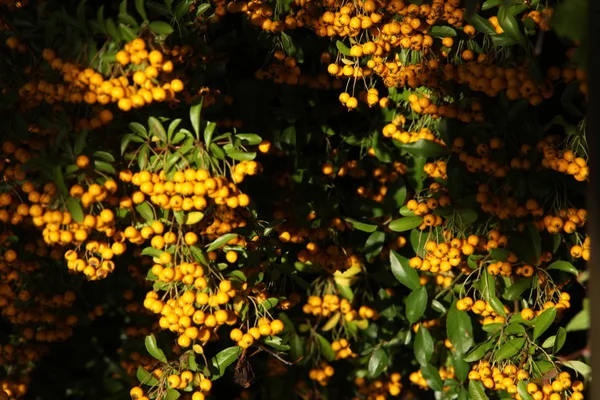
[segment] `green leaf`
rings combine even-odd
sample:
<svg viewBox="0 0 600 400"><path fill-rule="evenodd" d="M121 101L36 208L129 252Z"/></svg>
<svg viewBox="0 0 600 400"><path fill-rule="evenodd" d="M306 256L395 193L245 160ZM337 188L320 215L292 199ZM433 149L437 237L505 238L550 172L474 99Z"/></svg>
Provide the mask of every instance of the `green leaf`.
<svg viewBox="0 0 600 400"><path fill-rule="evenodd" d="M369 376L373 378L377 377L384 371L387 366L388 362L388 356L386 351L382 348L379 348L373 352L369 359L368 366L368 370Z"/></svg>
<svg viewBox="0 0 600 400"><path fill-rule="evenodd" d="M208 245L207 249L205 250L208 252L212 251L224 245L228 242L234 238L238 236L238 234L234 233L228 233L218 238Z"/></svg>
<svg viewBox="0 0 600 400"><path fill-rule="evenodd" d="M573 274L573 275L577 275L578 274L578 270L570 263L566 261L557 261L550 264L547 268L547 270L557 270Z"/></svg>
<svg viewBox="0 0 600 400"><path fill-rule="evenodd" d="M209 147L211 153L214 157L218 159L223 160L225 159L225 153L222 148L215 144L216 143L211 143Z"/></svg>
<svg viewBox="0 0 600 400"><path fill-rule="evenodd" d="M533 400L533 398L529 393L527 390L527 385L529 382L525 380L522 380L518 382L517 387L517 391L520 396L522 400Z"/></svg>
<svg viewBox="0 0 600 400"><path fill-rule="evenodd" d="M445 148L438 143L425 139L421 139L412 143L402 144L400 147L407 152L413 156L416 157L428 158L433 157L438 157L445 153Z"/></svg>
<svg viewBox="0 0 600 400"><path fill-rule="evenodd" d="M390 258L391 270L396 279L405 286L412 290L416 290L421 286L419 276L416 270L410 267L408 259L400 255L394 251L390 251Z"/></svg>
<svg viewBox="0 0 600 400"><path fill-rule="evenodd" d="M154 220L155 218L153 210L150 205L146 202L140 204L135 207L136 211L140 214L145 221L149 222Z"/></svg>
<svg viewBox="0 0 600 400"><path fill-rule="evenodd" d="M167 135L165 130L161 122L156 118L152 116L148 118L148 121L150 136L154 136L158 137L161 141L166 142L167 138Z"/></svg>
<svg viewBox="0 0 600 400"><path fill-rule="evenodd" d="M135 7L139 15L146 21L148 20L144 4L146 0L135 0Z"/></svg>
<svg viewBox="0 0 600 400"><path fill-rule="evenodd" d="M106 29L109 35L116 41L121 41L121 37L113 19L107 17L106 22Z"/></svg>
<svg viewBox="0 0 600 400"><path fill-rule="evenodd" d="M199 139L200 130L201 116L201 111L203 103L203 97L200 97L200 100L195 102L190 109L190 121L197 138ZM206 144L209 145L211 144L205 140Z"/></svg>
<svg viewBox="0 0 600 400"><path fill-rule="evenodd" d="M498 22L501 27L508 36L516 42L524 46L525 46L525 39L524 35L520 31L518 23L515 17L509 13L507 11L506 7L501 6L498 12Z"/></svg>
<svg viewBox="0 0 600 400"><path fill-rule="evenodd" d="M84 216L83 210L79 200L73 197L69 197L66 201L66 203L68 210L71 215L72 219L76 222L80 223L83 222Z"/></svg>
<svg viewBox="0 0 600 400"><path fill-rule="evenodd" d="M557 309L553 307L548 309L547 309L535 318L535 324L533 334L533 341L539 337L551 326L555 319L557 314Z"/></svg>
<svg viewBox="0 0 600 400"><path fill-rule="evenodd" d="M163 251L152 247L147 247L142 250L141 255L145 255L157 258L163 253Z"/></svg>
<svg viewBox="0 0 600 400"><path fill-rule="evenodd" d="M583 309L576 314L568 323L565 328L567 332L586 330L590 329L590 315L589 310L587 305L588 303L587 299L584 300Z"/></svg>
<svg viewBox="0 0 600 400"><path fill-rule="evenodd" d="M338 40L337 42L336 40L336 46L339 52L346 56L350 56L350 48L349 48L342 42Z"/></svg>
<svg viewBox="0 0 600 400"><path fill-rule="evenodd" d="M531 287L532 281L532 277L522 278L517 280L516 282L506 289L502 296L506 300L510 301L519 299L523 293Z"/></svg>
<svg viewBox="0 0 600 400"><path fill-rule="evenodd" d="M509 255L509 251L505 249L497 248L490 250L490 255L492 259L497 261L501 261L503 262L507 260Z"/></svg>
<svg viewBox="0 0 600 400"><path fill-rule="evenodd" d="M97 151L93 153L94 158L97 158L104 161L111 163L115 162L115 158L114 157L111 153L104 151Z"/></svg>
<svg viewBox="0 0 600 400"><path fill-rule="evenodd" d="M319 344L321 355L328 361L333 361L335 358L335 353L331 346L331 344L322 336L318 334L315 334Z"/></svg>
<svg viewBox="0 0 600 400"><path fill-rule="evenodd" d="M352 218L344 218L344 220L350 223L354 229L356 229L360 231L371 233L375 231L377 229L377 225L374 225L361 222L356 220Z"/></svg>
<svg viewBox="0 0 600 400"><path fill-rule="evenodd" d="M259 135L250 133L239 133L234 136L234 137L248 142L248 145L254 146L259 144L262 142L262 138Z"/></svg>
<svg viewBox="0 0 600 400"><path fill-rule="evenodd" d="M216 127L216 123L214 122L208 122L206 127L204 131L204 140L207 146L211 146L211 150L212 148L211 144L214 132Z"/></svg>
<svg viewBox="0 0 600 400"><path fill-rule="evenodd" d="M502 5L505 0L487 0L483 3L482 7L482 11L483 9L484 11L497 6Z"/></svg>
<svg viewBox="0 0 600 400"><path fill-rule="evenodd" d="M490 21L478 15L473 13L474 14L465 13L464 17L467 22L471 25L479 32L489 35L496 35L496 31Z"/></svg>
<svg viewBox="0 0 600 400"><path fill-rule="evenodd" d="M422 286L413 291L407 297L405 301L406 313L407 318L410 324L412 324L416 322L422 317L426 310L428 297L426 288Z"/></svg>
<svg viewBox="0 0 600 400"><path fill-rule="evenodd" d="M559 327L555 336L555 341L553 347L553 351L554 353L558 353L565 343L566 341L567 336L567 332L565 328L561 327Z"/></svg>
<svg viewBox="0 0 600 400"><path fill-rule="evenodd" d="M160 361L164 363L168 363L166 357L163 351L158 347L156 339L153 333L145 337L145 345L146 349L151 356Z"/></svg>
<svg viewBox="0 0 600 400"><path fill-rule="evenodd" d="M521 337L517 338L510 339L503 344L494 354L494 359L497 361L501 361L514 356L520 352L523 348L527 339Z"/></svg>
<svg viewBox="0 0 600 400"><path fill-rule="evenodd" d="M161 21L152 21L148 26L151 31L156 34L163 35L169 35L173 32L173 28L168 23Z"/></svg>
<svg viewBox="0 0 600 400"><path fill-rule="evenodd" d="M432 26L428 33L430 36L437 37L454 37L457 35L456 31L452 28L448 26L434 25L436 26Z"/></svg>
<svg viewBox="0 0 600 400"><path fill-rule="evenodd" d="M504 316L506 316L506 311L505 311L503 303L495 296L489 296L488 300L487 300L494 311L498 314Z"/></svg>
<svg viewBox="0 0 600 400"><path fill-rule="evenodd" d="M113 175L117 174L116 173L114 166L108 163L103 161L95 160L94 163L94 167L96 170L104 172Z"/></svg>
<svg viewBox="0 0 600 400"><path fill-rule="evenodd" d="M369 260L377 256L382 250L385 243L385 233L379 231L375 231L367 238L364 249L365 253L365 257Z"/></svg>
<svg viewBox="0 0 600 400"><path fill-rule="evenodd" d="M69 192L66 186L63 174L61 168L57 164L54 168L53 173L53 179L56 185L63 196L67 196Z"/></svg>
<svg viewBox="0 0 600 400"><path fill-rule="evenodd" d="M232 159L239 161L247 161L254 160L256 157L257 153L255 152L244 152L236 149L226 150L226 155Z"/></svg>
<svg viewBox="0 0 600 400"><path fill-rule="evenodd" d="M264 313L265 312L271 309L277 305L278 303L278 299L276 298L269 298L258 304Z"/></svg>
<svg viewBox="0 0 600 400"><path fill-rule="evenodd" d="M137 122L133 122L129 124L129 128L137 135L147 139L149 136L147 131L145 127L141 124Z"/></svg>
<svg viewBox="0 0 600 400"><path fill-rule="evenodd" d="M158 380L150 373L144 369L140 366L139 366L136 372L136 376L139 382L144 385L153 386L157 384L158 384Z"/></svg>
<svg viewBox="0 0 600 400"><path fill-rule="evenodd" d="M443 392L443 383L437 368L430 364L425 365L421 367L421 371L423 376L427 382L429 387L435 391L439 392Z"/></svg>
<svg viewBox="0 0 600 400"><path fill-rule="evenodd" d="M473 334L473 330L471 320L467 313L456 308L456 304L453 304L449 309L446 320L446 328L447 336L458 353L462 354L466 354L468 350L474 345Z"/></svg>
<svg viewBox="0 0 600 400"><path fill-rule="evenodd" d="M421 225L423 221L423 217L419 216L415 216L413 217L405 217L394 220L389 223L388 228L395 232L401 232L410 230L415 228Z"/></svg>
<svg viewBox="0 0 600 400"><path fill-rule="evenodd" d="M227 367L235 362L241 354L242 350L239 346L233 346L223 350L218 353L211 359L211 363L219 372L217 376L218 378L224 374ZM213 376L212 374L211 379L216 379L214 374Z"/></svg>
<svg viewBox="0 0 600 400"><path fill-rule="evenodd" d="M170 388L168 390L167 388L165 395L163 399L166 400L176 400L182 395L177 390Z"/></svg>
<svg viewBox="0 0 600 400"><path fill-rule="evenodd" d="M575 371L580 374L587 379L591 374L591 367L587 364L583 362L575 360L572 361L562 362L563 365L574 370Z"/></svg>
<svg viewBox="0 0 600 400"><path fill-rule="evenodd" d="M478 381L470 380L468 386L469 394L472 400L487 400L489 399L485 392L483 385Z"/></svg>
<svg viewBox="0 0 600 400"><path fill-rule="evenodd" d="M427 365L431 359L434 349L434 343L432 337L427 328L420 326L416 334L414 346L414 350L415 356L420 365Z"/></svg>
<svg viewBox="0 0 600 400"><path fill-rule="evenodd" d="M470 351L463 359L467 362L472 362L477 361L484 357L490 349L494 347L493 341L487 341L477 346Z"/></svg>

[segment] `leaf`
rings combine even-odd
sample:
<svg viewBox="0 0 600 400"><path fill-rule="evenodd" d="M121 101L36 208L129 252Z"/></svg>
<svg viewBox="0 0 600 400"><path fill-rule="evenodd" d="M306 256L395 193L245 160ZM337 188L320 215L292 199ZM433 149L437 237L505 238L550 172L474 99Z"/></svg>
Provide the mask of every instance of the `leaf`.
<svg viewBox="0 0 600 400"><path fill-rule="evenodd" d="M386 351L382 348L379 348L373 352L369 359L368 366L368 370L369 376L373 378L377 377L384 371L387 366L388 362L388 356Z"/></svg>
<svg viewBox="0 0 600 400"><path fill-rule="evenodd" d="M76 222L80 223L83 222L84 216L83 210L79 200L73 197L69 197L66 201L66 203L68 210L71 215L72 219Z"/></svg>
<svg viewBox="0 0 600 400"><path fill-rule="evenodd" d="M156 118L152 116L148 118L149 132L151 137L154 136L158 137L161 141L166 142L167 138L167 135L165 130L161 122Z"/></svg>
<svg viewBox="0 0 600 400"><path fill-rule="evenodd" d="M468 350L474 345L473 335L473 330L471 320L467 313L465 311L461 311L456 308L456 304L453 304L449 310L446 319L446 328L447 336L458 353L462 354L466 354Z"/></svg>
<svg viewBox="0 0 600 400"><path fill-rule="evenodd" d="M166 357L163 351L158 347L156 339L153 333L145 337L145 345L146 349L151 356L160 361L164 363L168 363Z"/></svg>
<svg viewBox="0 0 600 400"><path fill-rule="evenodd" d="M485 393L484 387L483 386L479 381L471 380L470 379L468 386L469 394L472 400L487 400L489 399Z"/></svg>
<svg viewBox="0 0 600 400"><path fill-rule="evenodd" d="M107 17L106 22L106 29L108 33L114 40L118 42L121 41L121 37L113 19Z"/></svg>
<svg viewBox="0 0 600 400"><path fill-rule="evenodd" d="M491 304L490 305L495 312L500 315L505 316L506 316L506 311L505 311L503 303L495 296L490 296L487 301Z"/></svg>
<svg viewBox="0 0 600 400"><path fill-rule="evenodd" d="M400 147L404 150L410 154L415 157L421 157L425 158L436 157L441 156L445 151L444 147L438 143L425 139L421 139L417 141L412 143L402 144Z"/></svg>
<svg viewBox="0 0 600 400"><path fill-rule="evenodd" d="M481 9L484 11L497 6L502 5L505 0L486 0L483 4Z"/></svg>
<svg viewBox="0 0 600 400"><path fill-rule="evenodd" d="M155 218L154 213L150 205L146 202L140 204L135 207L136 210L142 217L147 222L153 221Z"/></svg>
<svg viewBox="0 0 600 400"><path fill-rule="evenodd" d="M429 387L435 391L439 392L443 392L443 383L437 368L430 364L421 367L421 371L423 376L427 382Z"/></svg>
<svg viewBox="0 0 600 400"><path fill-rule="evenodd" d="M238 234L234 233L229 233L220 237L209 244L206 250L208 252L212 251L224 245L228 242L234 238L238 236Z"/></svg>
<svg viewBox="0 0 600 400"><path fill-rule="evenodd" d="M567 336L567 332L565 328L561 327L559 327L555 336L555 341L553 347L553 351L554 353L558 353L565 343L566 341Z"/></svg>
<svg viewBox="0 0 600 400"><path fill-rule="evenodd" d="M584 0L568 0L557 4L552 15L551 24L554 31L560 36L568 38L573 41L579 41L585 38L587 34L588 8L588 1Z"/></svg>
<svg viewBox="0 0 600 400"><path fill-rule="evenodd" d="M63 196L67 196L68 194L69 193L65 183L64 176L60 167L60 166L56 165L54 168L53 173L53 179L56 185Z"/></svg>
<svg viewBox="0 0 600 400"><path fill-rule="evenodd" d="M494 260L503 262L507 260L509 255L509 251L505 249L497 248L493 249L491 249L490 254L491 258Z"/></svg>
<svg viewBox="0 0 600 400"><path fill-rule="evenodd" d="M336 312L333 316L331 316L329 320L324 324L320 330L325 332L330 330L334 328L339 322L341 317L341 313L340 312Z"/></svg>
<svg viewBox="0 0 600 400"><path fill-rule="evenodd" d="M382 250L385 243L385 233L379 231L375 231L367 238L364 249L366 259L369 260L377 256Z"/></svg>
<svg viewBox="0 0 600 400"><path fill-rule="evenodd" d="M129 127L135 134L144 138L149 138L148 133L145 127L141 124L137 122L133 122L129 124Z"/></svg>
<svg viewBox="0 0 600 400"><path fill-rule="evenodd" d="M177 390L170 388L168 389L167 389L164 397L162 398L165 400L176 400L182 395Z"/></svg>
<svg viewBox="0 0 600 400"><path fill-rule="evenodd" d="M566 261L557 261L550 264L547 268L547 270L557 270L573 274L573 275L577 275L578 274L578 270L570 263Z"/></svg>
<svg viewBox="0 0 600 400"><path fill-rule="evenodd" d="M526 231L534 252L535 260L534 262L536 266L539 262L541 255L541 238L538 230L534 224L529 221L526 226Z"/></svg>
<svg viewBox="0 0 600 400"><path fill-rule="evenodd" d="M476 14L465 13L464 17L467 22L471 25L478 31L485 34L490 35L496 35L496 31L490 21Z"/></svg>
<svg viewBox="0 0 600 400"><path fill-rule="evenodd" d="M371 233L375 231L377 229L377 225L374 225L361 222L356 220L352 218L344 218L345 221L349 222L352 226L354 228L360 231Z"/></svg>
<svg viewBox="0 0 600 400"><path fill-rule="evenodd" d="M410 230L415 228L421 225L423 221L423 217L419 216L414 216L412 217L405 217L394 220L389 223L388 228L395 232L401 232Z"/></svg>
<svg viewBox="0 0 600 400"><path fill-rule="evenodd" d="M277 298L269 298L263 301L264 302L259 303L263 311L265 312L271 309L277 305L279 301L278 300Z"/></svg>
<svg viewBox="0 0 600 400"><path fill-rule="evenodd" d="M342 42L338 40L337 42L336 40L336 46L339 52L346 56L350 56L350 48L349 48Z"/></svg>
<svg viewBox="0 0 600 400"><path fill-rule="evenodd" d="M522 400L533 400L533 397L528 393L527 388L528 381L524 380L522 380L518 382L517 387L517 391Z"/></svg>
<svg viewBox="0 0 600 400"><path fill-rule="evenodd" d="M139 15L146 21L148 20L144 4L146 0L135 0L135 7Z"/></svg>
<svg viewBox="0 0 600 400"><path fill-rule="evenodd" d="M240 133L235 135L235 138L237 138L245 141L248 142L248 145L252 146L260 144L262 142L262 138L259 135L250 133Z"/></svg>
<svg viewBox="0 0 600 400"><path fill-rule="evenodd" d="M94 163L94 167L97 171L101 171L115 176L116 172L114 166L108 163L103 161L95 160Z"/></svg>
<svg viewBox="0 0 600 400"><path fill-rule="evenodd" d="M526 339L522 337L520 338L516 338L510 339L503 344L494 354L494 359L497 361L501 361L514 356L520 352L525 345Z"/></svg>
<svg viewBox="0 0 600 400"><path fill-rule="evenodd" d="M200 131L201 115L201 111L203 103L203 97L200 97L200 100L195 102L190 109L190 121L197 138L199 138ZM211 144L207 142L207 145Z"/></svg>
<svg viewBox="0 0 600 400"><path fill-rule="evenodd" d="M489 302L490 297L495 297L495 284L496 284L494 276L492 275L484 268L481 274L481 291L485 300Z"/></svg>
<svg viewBox="0 0 600 400"><path fill-rule="evenodd" d="M410 324L417 322L423 315L426 309L428 297L426 288L422 286L413 291L407 297L405 301L406 313L407 318Z"/></svg>
<svg viewBox="0 0 600 400"><path fill-rule="evenodd" d="M414 345L414 349L415 357L421 366L427 365L431 358L434 350L434 343L430 333L427 328L421 326L417 331Z"/></svg>
<svg viewBox="0 0 600 400"><path fill-rule="evenodd" d="M256 157L257 153L255 152L245 152L235 149L231 149L225 152L229 158L239 161L247 161L254 160Z"/></svg>
<svg viewBox="0 0 600 400"><path fill-rule="evenodd" d="M227 367L236 361L240 355L242 351L241 347L236 346L232 346L223 350L218 353L211 359L211 363L219 372L218 377L223 375ZM210 379L215 379L214 375Z"/></svg>
<svg viewBox="0 0 600 400"><path fill-rule="evenodd" d="M115 161L115 159L113 155L108 152L104 151L97 151L93 153L93 155L94 157L110 163L116 162Z"/></svg>
<svg viewBox="0 0 600 400"><path fill-rule="evenodd" d="M557 309L553 307L546 310L536 317L534 329L532 339L534 340L541 336L547 329L551 326L555 319L557 314Z"/></svg>
<svg viewBox="0 0 600 400"><path fill-rule="evenodd" d="M147 255L156 258L160 257L160 256L163 252L162 250L156 249L152 247L147 247L142 250L141 255Z"/></svg>
<svg viewBox="0 0 600 400"><path fill-rule="evenodd" d="M390 259L391 269L393 274L400 283L412 290L415 290L421 286L419 276L416 270L410 267L408 259L400 255L394 251L390 251Z"/></svg>
<svg viewBox="0 0 600 400"><path fill-rule="evenodd" d="M437 37L454 37L457 35L455 30L452 28L448 26L444 26L436 25L437 26L432 26L428 33L430 36Z"/></svg>
<svg viewBox="0 0 600 400"><path fill-rule="evenodd" d="M478 345L469 352L463 359L467 362L472 362L477 361L484 357L487 353L494 345L491 340Z"/></svg>
<svg viewBox="0 0 600 400"><path fill-rule="evenodd" d="M572 361L562 362L563 365L567 367L572 369L586 378L590 376L591 372L591 367L587 364L583 362L575 360Z"/></svg>
<svg viewBox="0 0 600 400"><path fill-rule="evenodd" d="M152 21L148 26L150 30L156 34L163 35L169 35L173 32L173 28L167 23L162 21Z"/></svg>
<svg viewBox="0 0 600 400"><path fill-rule="evenodd" d="M499 24L507 35L516 42L524 46L525 44L525 39L524 35L520 31L518 23L515 17L509 13L507 11L506 7L501 6L498 12L498 22Z"/></svg>
<svg viewBox="0 0 600 400"><path fill-rule="evenodd" d="M331 344L322 336L318 334L315 334L319 344L321 355L328 361L333 361L335 358L335 353L331 346Z"/></svg>
<svg viewBox="0 0 600 400"><path fill-rule="evenodd" d="M185 221L186 226L187 225L193 225L201 221L204 217L204 213L198 211L194 211L187 214Z"/></svg>
<svg viewBox="0 0 600 400"><path fill-rule="evenodd" d="M589 311L585 305L585 302L583 309L576 314L568 323L565 328L567 332L586 330L590 329L590 315Z"/></svg>
<svg viewBox="0 0 600 400"><path fill-rule="evenodd" d="M144 369L140 366L139 366L136 372L136 376L139 382L144 385L153 386L157 384L158 384L158 380L150 373Z"/></svg>
<svg viewBox="0 0 600 400"><path fill-rule="evenodd" d="M505 300L509 300L510 301L519 299L523 293L531 287L532 282L532 278L523 278L519 279L513 284L505 290L502 296Z"/></svg>

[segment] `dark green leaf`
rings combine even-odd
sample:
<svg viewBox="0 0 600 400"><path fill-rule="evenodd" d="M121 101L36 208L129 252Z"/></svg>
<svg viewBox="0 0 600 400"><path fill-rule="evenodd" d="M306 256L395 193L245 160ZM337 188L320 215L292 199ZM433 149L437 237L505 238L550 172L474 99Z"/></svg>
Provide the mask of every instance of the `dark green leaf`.
<svg viewBox="0 0 600 400"><path fill-rule="evenodd" d="M456 31L452 28L448 26L434 25L436 26L432 26L428 33L430 36L437 37L455 37L456 35Z"/></svg>
<svg viewBox="0 0 600 400"><path fill-rule="evenodd" d="M365 253L365 257L369 260L377 256L382 250L385 243L385 233L379 231L375 231L370 235L365 244L365 248L364 249Z"/></svg>
<svg viewBox="0 0 600 400"><path fill-rule="evenodd" d="M209 244L206 250L208 252L215 250L226 244L228 242L234 238L238 236L238 234L234 233L229 233L220 237Z"/></svg>
<svg viewBox="0 0 600 400"><path fill-rule="evenodd" d="M318 334L315 334L319 344L321 355L328 361L333 361L335 358L335 353L331 346L331 344L322 336Z"/></svg>
<svg viewBox="0 0 600 400"><path fill-rule="evenodd" d="M566 261L556 261L551 264L546 268L549 270L557 270L562 271L576 275L578 274L578 270L570 263Z"/></svg>
<svg viewBox="0 0 600 400"><path fill-rule="evenodd" d="M421 371L423 376L427 382L429 387L435 391L439 392L443 392L443 383L437 368L430 364L421 367Z"/></svg>
<svg viewBox="0 0 600 400"><path fill-rule="evenodd" d="M261 143L262 139L259 135L250 133L239 133L235 135L235 138L238 138L247 142L249 143L247 144L252 146L257 145Z"/></svg>
<svg viewBox="0 0 600 400"><path fill-rule="evenodd" d="M388 226L389 229L395 232L401 232L410 230L415 228L419 226L423 223L423 217L419 216L412 217L406 217L400 218L390 222Z"/></svg>
<svg viewBox="0 0 600 400"><path fill-rule="evenodd" d="M414 346L414 350L415 356L417 360L422 366L427 365L431 358L433 353L434 347L434 343L430 333L426 327L420 326L416 334Z"/></svg>
<svg viewBox="0 0 600 400"><path fill-rule="evenodd" d="M528 381L524 380L522 380L518 382L517 387L517 391L520 396L522 400L533 400L533 397L528 393L527 388Z"/></svg>
<svg viewBox="0 0 600 400"><path fill-rule="evenodd" d="M548 309L547 309L538 316L537 316L535 320L535 324L533 333L533 337L534 340L541 336L552 324L556 317L557 309L553 307Z"/></svg>
<svg viewBox="0 0 600 400"><path fill-rule="evenodd" d="M136 373L136 376L139 382L143 385L153 386L157 384L158 384L158 380L150 373L144 369L140 366L139 366Z"/></svg>
<svg viewBox="0 0 600 400"><path fill-rule="evenodd" d="M392 273L393 273L397 280L405 286L412 290L416 290L421 286L419 276L416 270L410 267L408 259L400 255L394 251L390 251L390 261Z"/></svg>
<svg viewBox="0 0 600 400"><path fill-rule="evenodd" d="M523 293L531 287L532 278L519 278L516 282L506 289L502 296L505 299L510 301L519 299Z"/></svg>
<svg viewBox="0 0 600 400"><path fill-rule="evenodd" d="M379 376L383 372L387 366L388 360L388 356L386 351L382 348L378 348L378 349L374 351L369 359L368 366L368 370L369 376L374 378Z"/></svg>
<svg viewBox="0 0 600 400"><path fill-rule="evenodd" d="M356 229L360 231L371 233L375 231L377 229L377 225L374 225L361 222L356 220L352 218L344 218L344 220L350 223L354 229Z"/></svg>
<svg viewBox="0 0 600 400"><path fill-rule="evenodd" d="M487 400L489 399L485 392L483 385L479 382L478 381L470 380L468 386L469 394L472 400Z"/></svg>
<svg viewBox="0 0 600 400"><path fill-rule="evenodd" d="M464 360L467 362L472 362L477 361L484 357L487 353L494 345L490 340L479 345L474 348L465 356Z"/></svg>
<svg viewBox="0 0 600 400"><path fill-rule="evenodd" d="M416 322L422 317L426 310L428 297L426 288L422 286L412 291L406 299L405 303L406 309L406 315L408 320L411 325Z"/></svg>
<svg viewBox="0 0 600 400"><path fill-rule="evenodd" d="M490 21L476 14L465 13L465 20L471 25L478 31L488 35L496 35L496 31Z"/></svg>
<svg viewBox="0 0 600 400"><path fill-rule="evenodd" d="M473 334L473 330L471 320L466 312L458 310L454 303L449 309L446 320L446 327L447 335L456 351L461 354L466 354L468 350L474 345Z"/></svg>
<svg viewBox="0 0 600 400"><path fill-rule="evenodd" d="M522 337L518 338L514 338L510 339L503 344L494 354L494 359L497 361L501 361L514 356L518 354L523 348L525 344L526 339Z"/></svg>
<svg viewBox="0 0 600 400"><path fill-rule="evenodd" d="M425 139L421 139L417 141L412 143L402 144L401 148L410 154L415 157L420 157L424 158L437 157L445 153L445 148L438 143Z"/></svg>
<svg viewBox="0 0 600 400"><path fill-rule="evenodd" d="M135 7L140 16L145 20L148 20L147 15L145 9L145 5L144 7L145 0L135 0Z"/></svg>
<svg viewBox="0 0 600 400"><path fill-rule="evenodd" d="M77 199L73 197L69 197L66 202L68 210L72 217L74 221L79 223L83 222L84 215L82 207L78 199Z"/></svg>
<svg viewBox="0 0 600 400"><path fill-rule="evenodd" d="M166 363L167 361L166 357L163 351L159 348L154 334L152 334L145 337L145 345L146 349L150 355L161 362Z"/></svg>
<svg viewBox="0 0 600 400"><path fill-rule="evenodd" d="M211 361L212 365L219 371L218 375L219 377L223 375L227 367L235 362L241 354L242 350L239 346L232 346L221 351L214 356ZM215 375L211 375L211 379L215 379Z"/></svg>

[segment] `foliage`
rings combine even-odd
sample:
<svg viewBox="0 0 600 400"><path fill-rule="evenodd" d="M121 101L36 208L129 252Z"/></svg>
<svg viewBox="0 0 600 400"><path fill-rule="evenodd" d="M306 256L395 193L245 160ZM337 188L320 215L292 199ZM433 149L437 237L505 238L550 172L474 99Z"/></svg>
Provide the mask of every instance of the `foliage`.
<svg viewBox="0 0 600 400"><path fill-rule="evenodd" d="M588 302L584 299L585 263L591 257L584 200L589 173L585 126L587 87L583 68L584 25L570 26L585 13L583 0L547 4L536 0L434 1L370 0L352 2L295 0L31 1L0 1L1 160L0 211L0 323L0 399L201 399L212 398L384 399L388 397L462 399L582 399L590 371L583 335L589 327Z"/></svg>

